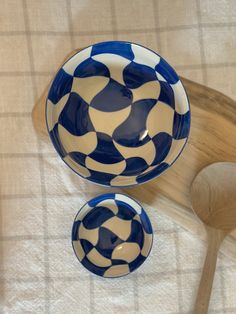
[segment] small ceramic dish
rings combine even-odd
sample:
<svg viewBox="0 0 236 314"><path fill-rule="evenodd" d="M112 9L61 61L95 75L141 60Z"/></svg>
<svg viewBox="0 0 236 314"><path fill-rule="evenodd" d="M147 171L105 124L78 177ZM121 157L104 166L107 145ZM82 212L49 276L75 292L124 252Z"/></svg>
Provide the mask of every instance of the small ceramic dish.
<svg viewBox="0 0 236 314"><path fill-rule="evenodd" d="M149 254L152 246L153 236L152 227L149 219L143 208L133 199L123 194L103 194L87 202L79 211L75 219L72 230L72 246L77 257L84 267L95 274L104 277L118 277L126 275L134 271L145 261Z"/></svg>
<svg viewBox="0 0 236 314"><path fill-rule="evenodd" d="M183 86L178 76L171 66L160 56L149 49L137 44L126 42L113 41L109 42L98 43L81 50L68 60L57 73L50 87L46 107L46 118L48 130L51 139L57 151L66 164L79 175L95 183L111 186L128 186L143 183L159 175L173 164L180 154L186 143L190 127L190 114L189 103Z"/></svg>

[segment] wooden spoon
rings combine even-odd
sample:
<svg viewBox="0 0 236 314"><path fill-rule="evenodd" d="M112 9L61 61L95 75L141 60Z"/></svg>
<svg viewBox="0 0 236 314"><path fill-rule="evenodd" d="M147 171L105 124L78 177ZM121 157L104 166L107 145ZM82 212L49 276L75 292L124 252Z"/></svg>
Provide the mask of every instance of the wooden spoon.
<svg viewBox="0 0 236 314"><path fill-rule="evenodd" d="M191 189L191 193L192 205L195 212L205 225L208 236L208 249L202 274L195 306L194 314L207 314L212 287L216 265L218 252L221 244L224 239L232 230L236 228L236 163L224 162L218 162L206 167L197 175L192 184Z"/></svg>

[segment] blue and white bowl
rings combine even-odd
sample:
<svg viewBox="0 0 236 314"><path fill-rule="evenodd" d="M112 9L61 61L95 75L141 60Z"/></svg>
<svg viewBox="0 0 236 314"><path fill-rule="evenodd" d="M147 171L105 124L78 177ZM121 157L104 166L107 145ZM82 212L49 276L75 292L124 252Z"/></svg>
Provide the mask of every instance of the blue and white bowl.
<svg viewBox="0 0 236 314"><path fill-rule="evenodd" d="M78 52L65 63L55 76L49 91L46 107L46 120L50 137L59 155L69 167L82 177L99 184L110 186L128 186L143 183L159 175L173 164L182 151L186 143L190 127L190 112L189 103L183 86L178 76L171 66L161 57L156 53L140 45L127 42L112 41L94 44Z"/></svg>
<svg viewBox="0 0 236 314"><path fill-rule="evenodd" d="M75 219L72 230L72 243L75 254L84 267L93 273L100 276L107 277L118 277L126 275L135 270L145 261L149 254L152 246L153 234L150 221L145 211L136 201L125 195L121 194L103 194L91 200L82 207L78 213Z"/></svg>

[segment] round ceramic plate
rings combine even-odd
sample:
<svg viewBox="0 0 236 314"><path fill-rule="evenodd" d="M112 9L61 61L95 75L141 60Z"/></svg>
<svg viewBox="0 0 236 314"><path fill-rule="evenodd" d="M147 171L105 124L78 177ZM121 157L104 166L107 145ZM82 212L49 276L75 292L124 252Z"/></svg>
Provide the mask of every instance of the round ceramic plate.
<svg viewBox="0 0 236 314"><path fill-rule="evenodd" d="M57 73L50 87L46 107L46 120L50 137L58 153L68 166L81 176L96 183L111 186L128 186L143 183L157 176L172 165L180 154L187 140L190 127L190 116L189 103L183 86L177 74L167 62L156 53L140 45L126 42L113 41L95 44L80 51L68 60Z"/></svg>
<svg viewBox="0 0 236 314"><path fill-rule="evenodd" d="M72 230L72 243L75 254L84 267L93 273L105 277L118 277L126 275L135 270L145 261L149 254L152 246L153 235L150 221L144 210L136 201L125 195L121 194L103 194L91 200L82 207L78 213L75 219Z"/></svg>

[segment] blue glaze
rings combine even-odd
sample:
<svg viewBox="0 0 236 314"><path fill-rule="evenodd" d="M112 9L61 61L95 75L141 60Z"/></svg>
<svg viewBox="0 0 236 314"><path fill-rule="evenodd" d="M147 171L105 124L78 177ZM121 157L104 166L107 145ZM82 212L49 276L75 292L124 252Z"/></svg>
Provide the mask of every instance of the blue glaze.
<svg viewBox="0 0 236 314"><path fill-rule="evenodd" d="M160 81L160 85L161 91L159 97L159 101L163 102L168 105L172 108L175 109L175 102L174 93L172 87L166 82Z"/></svg>
<svg viewBox="0 0 236 314"><path fill-rule="evenodd" d="M56 75L52 84L49 91L48 98L53 104L56 104L62 97L70 92L73 82L73 76L72 76L67 73L61 68Z"/></svg>
<svg viewBox="0 0 236 314"><path fill-rule="evenodd" d="M79 66L75 69L74 74L75 77L83 78L95 76L101 76L108 77L110 76L110 72L108 68L102 63L92 59L93 58L89 58L78 65Z"/></svg>
<svg viewBox="0 0 236 314"><path fill-rule="evenodd" d="M56 124L53 129L49 132L50 138L54 144L54 146L58 154L63 158L67 155L67 153L64 148L60 140L58 130L58 124Z"/></svg>
<svg viewBox="0 0 236 314"><path fill-rule="evenodd" d="M148 168L148 166L146 162L143 158L137 157L133 157L126 159L126 166L125 170L120 174L126 176L131 176L138 175L138 174L143 172L144 171Z"/></svg>
<svg viewBox="0 0 236 314"><path fill-rule="evenodd" d="M140 254L133 262L129 263L129 268L131 273L133 271L142 265L146 258Z"/></svg>
<svg viewBox="0 0 236 314"><path fill-rule="evenodd" d="M92 244L92 243L85 239L79 239L80 241L80 243L82 247L85 254L88 254L94 247Z"/></svg>
<svg viewBox="0 0 236 314"><path fill-rule="evenodd" d="M87 178L91 181L97 183L102 182L103 185L110 185L111 180L115 178L118 175L113 174L105 173L97 171L96 171L89 169L91 175Z"/></svg>
<svg viewBox="0 0 236 314"><path fill-rule="evenodd" d="M124 158L114 145L112 138L108 135L104 134L106 133L97 132L97 141L98 141L97 145L97 149L88 156L101 163L111 164L119 162L123 160L124 160Z"/></svg>
<svg viewBox="0 0 236 314"><path fill-rule="evenodd" d="M123 276L129 272L133 271L139 267L145 260L148 256L152 246L152 229L150 221L144 209L134 200L123 194L104 194L94 198L83 206L76 216L72 229L72 244L76 255L83 266L93 273L100 276L109 277L105 272L111 270L113 266L127 265L124 272L121 267L120 273L115 273L115 277ZM127 231L127 223L130 224L131 228L127 236L126 240L120 238L118 234L120 229L125 228ZM130 251L134 248L133 244L136 244L135 249L134 256L132 260L127 261L127 246L130 246ZM95 255L91 258L90 253L93 254L95 249L98 256L101 255L97 264ZM104 225L113 219L116 219L116 224ZM146 248L146 256L143 256L141 252L145 244ZM115 203L118 209L117 213L111 210ZM151 236L149 240L144 237L144 231ZM106 259L106 264L101 265L101 258ZM90 238L93 233L96 238ZM125 250L121 249L125 243ZM137 253L137 244L140 251ZM140 222L136 220L138 215ZM79 229L83 224L83 230ZM86 208L86 215L83 209ZM102 206L98 205L102 201ZM119 228L117 230L117 224L119 224ZM75 242L80 241L79 245ZM84 229L87 229L84 234ZM90 233L89 237L86 236ZM116 252L114 256L114 251Z"/></svg>
<svg viewBox="0 0 236 314"><path fill-rule="evenodd" d="M72 134L74 135L81 136L89 132L94 131L94 128L91 121L90 117L88 113L89 105L77 94L73 92L72 92L69 97L62 112L61 113L58 122L64 127Z"/></svg>
<svg viewBox="0 0 236 314"><path fill-rule="evenodd" d="M156 65L155 70L162 75L169 84L174 84L178 82L179 80L179 78L174 69L162 58L161 58L159 63Z"/></svg>
<svg viewBox="0 0 236 314"><path fill-rule="evenodd" d="M90 262L86 256L85 256L81 262L84 267L88 269L93 273L100 276L103 276L105 272L109 267L101 267L94 264Z"/></svg>
<svg viewBox="0 0 236 314"><path fill-rule="evenodd" d="M131 44L129 43L120 42L116 41L112 41L108 42L104 42L95 44L92 49L91 56L106 53L116 54L125 58L132 61L134 58L134 54L131 48Z"/></svg>
<svg viewBox="0 0 236 314"><path fill-rule="evenodd" d="M98 207L94 207L84 218L83 221L83 225L88 229L93 229L99 227L104 222L115 215L113 213L110 209L103 206L96 206Z"/></svg>
<svg viewBox="0 0 236 314"><path fill-rule="evenodd" d="M78 233L79 227L81 223L81 221L75 221L73 225L72 232L72 241L74 241L78 240Z"/></svg>
<svg viewBox="0 0 236 314"><path fill-rule="evenodd" d="M119 218L125 220L132 220L136 214L136 211L130 206L128 211L127 209L127 204L123 202L116 200L116 204L118 208L118 213L115 215Z"/></svg>
<svg viewBox="0 0 236 314"><path fill-rule="evenodd" d="M169 165L168 164L163 162L151 171L142 175L142 174L138 176L136 180L137 180L138 183L142 183L147 181L159 175L169 167Z"/></svg>
<svg viewBox="0 0 236 314"><path fill-rule="evenodd" d="M88 57L81 62L80 51L65 63L69 63L59 70L49 90L48 98L53 104L47 103L46 118L50 137L59 155L67 162L68 154L73 162L68 162L68 166L78 174L95 183L108 186L123 185L127 186L143 183L154 178L170 167L181 153L186 141L182 141L182 148L180 144L178 151L171 149L174 142L172 138L178 140L187 139L190 127L190 114L188 101L178 76L172 67L161 57L148 60L150 50L140 45L118 41L94 44L86 53ZM67 152L64 147L72 147L67 142L67 138L61 139L58 130L58 124L62 125L69 133L75 136L82 136L92 131L97 138L97 144L93 151L87 155L94 160L104 164L111 165L111 173L104 173L100 171L88 169L87 173L81 170L81 166L86 167L86 155L83 149L79 151L73 150ZM172 126L172 134L164 135L162 130L151 139L147 127L147 122L156 102L163 102L162 106L170 106L166 112L170 112L169 116L164 116ZM74 77L79 77L78 84L84 78L93 77L92 81L96 86L91 86L92 97L90 98L88 85L87 103L78 92L72 92L72 88ZM135 149L149 143L151 140L154 144L156 151L147 150L147 154L153 154L145 160L154 160L152 164L145 164L143 155L139 156ZM160 93L158 99L152 99L153 92L149 92L147 86L142 89L144 84L155 80L160 86ZM109 122L112 128L112 132L102 133L107 131L102 126L97 131L94 126L100 126L102 121L96 121L96 112L100 112L97 119L102 119L104 114L104 125ZM115 164L123 160L126 164L124 170L117 174ZM133 92L137 88L141 88L136 93L140 92L139 101L133 102ZM120 110L131 108L128 117ZM157 166L145 174L141 173L150 166ZM128 158L125 158L124 146L129 149ZM70 94L68 98L66 96L64 103L58 103L66 94ZM101 61L94 60L92 56L102 56ZM67 73L68 69L75 69L73 75ZM91 112L89 106L94 107L92 119L90 117ZM176 91L178 95L173 92L175 84L179 84ZM113 126L113 118L121 123ZM114 143L121 144L123 148L115 147ZM177 153L169 158L169 151ZM58 106L62 110L58 119ZM175 110L178 97L178 114ZM103 85L101 77L106 78ZM167 165L166 158L170 161ZM96 84L96 76L99 79ZM181 111L187 113L181 115ZM138 64L133 60L138 60ZM159 78L163 77L164 81Z"/></svg>
<svg viewBox="0 0 236 314"><path fill-rule="evenodd" d="M90 106L98 110L107 112L111 112L124 109L130 105L131 105L133 96L131 91L129 89L112 79L110 79L109 83L106 85L104 89L93 98L90 104Z"/></svg>
<svg viewBox="0 0 236 314"><path fill-rule="evenodd" d="M173 138L176 139L182 139L187 137L189 133L190 127L190 112L188 111L187 113L182 115L175 112L174 118L173 131Z"/></svg>
<svg viewBox="0 0 236 314"><path fill-rule="evenodd" d="M135 62L131 62L130 64L126 66L123 72L123 77L125 84L127 87L132 89L137 88L146 83L150 81L154 81L157 80L155 70L145 65L139 64Z"/></svg>
<svg viewBox="0 0 236 314"><path fill-rule="evenodd" d="M132 242L139 244L140 248L144 247L143 246L144 240L143 226L136 220L132 220L131 225L131 233L126 242Z"/></svg>
<svg viewBox="0 0 236 314"><path fill-rule="evenodd" d="M119 245L124 242L124 241L119 238L118 236L108 229L104 227L100 227L99 230L99 240L96 246L95 246L98 252L100 252L101 255L107 258L111 259L112 254L114 249Z"/></svg>
<svg viewBox="0 0 236 314"><path fill-rule="evenodd" d="M113 133L113 137L115 141L121 145L131 147L137 147L143 145L148 142L150 138L146 129L146 123L149 112L153 108L156 103L156 99L144 99L135 102L132 104L131 111L127 119L118 127L116 129ZM128 132L131 128L132 132Z"/></svg>
<svg viewBox="0 0 236 314"><path fill-rule="evenodd" d="M72 160L76 161L76 162L84 167L85 167L85 160L87 156L87 155L84 154L79 152L72 152L68 154L71 158Z"/></svg>
<svg viewBox="0 0 236 314"><path fill-rule="evenodd" d="M143 228L147 234L152 234L153 230L152 232L152 228L150 220L149 220L146 212L142 209L140 216L141 218Z"/></svg>
<svg viewBox="0 0 236 314"><path fill-rule="evenodd" d="M88 200L88 204L90 207L94 207L101 202L108 199L114 200L115 196L115 193L106 193L108 194L103 194L98 196L94 198L89 201Z"/></svg>
<svg viewBox="0 0 236 314"><path fill-rule="evenodd" d="M118 265L123 265L127 264L127 265L129 264L125 261L120 259L111 259L112 264L113 266Z"/></svg>
<svg viewBox="0 0 236 314"><path fill-rule="evenodd" d="M156 155L154 161L152 162L152 166L156 165L160 163L165 159L168 154L171 147L172 141L172 137L168 134L164 132L160 132L152 138L152 140L155 146L156 150Z"/></svg>

